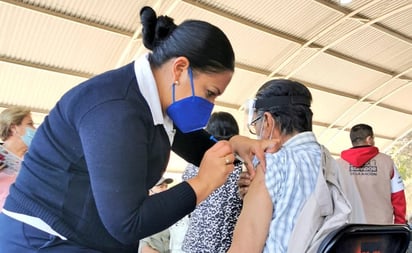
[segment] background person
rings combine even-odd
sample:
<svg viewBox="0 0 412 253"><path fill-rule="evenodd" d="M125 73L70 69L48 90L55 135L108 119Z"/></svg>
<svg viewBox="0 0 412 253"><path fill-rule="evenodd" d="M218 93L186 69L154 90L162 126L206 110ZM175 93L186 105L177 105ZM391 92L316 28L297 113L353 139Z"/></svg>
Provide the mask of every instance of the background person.
<svg viewBox="0 0 412 253"><path fill-rule="evenodd" d="M0 113L0 132L3 143L0 147L0 160L2 164L0 168L0 210L1 212L5 200L9 192L9 187L15 180L20 169L21 162L31 143L31 141L35 133L34 123L31 116L31 112L29 109L22 107L11 107L4 110Z"/></svg>
<svg viewBox="0 0 412 253"><path fill-rule="evenodd" d="M170 253L185 253L182 248L183 243L189 224L189 218L190 214L185 216L180 220L171 226L169 227L170 237Z"/></svg>
<svg viewBox="0 0 412 253"><path fill-rule="evenodd" d="M170 236L169 229L165 229L165 230L140 240L138 253L170 253L169 246ZM149 190L149 195L156 194L164 191L168 189L168 185L173 182L173 178L166 178L162 177L156 184L156 185Z"/></svg>
<svg viewBox="0 0 412 253"><path fill-rule="evenodd" d="M391 224L395 223L406 224L406 202L403 182L392 159L387 155L379 152L378 148L374 146L374 135L372 127L366 124L359 124L352 127L350 131L350 137L353 147L347 150L341 151L341 157L337 160L341 168L341 173L343 185L343 189L349 197L354 190L359 191L363 206L367 223L380 224ZM355 188L348 184L355 182ZM352 203L353 208L359 208L358 206Z"/></svg>
<svg viewBox="0 0 412 253"><path fill-rule="evenodd" d="M275 149L276 142L257 142L246 137L234 136L231 140L214 143L203 129L209 119L215 99L224 92L232 77L234 70L234 52L226 35L218 28L206 22L193 20L188 20L177 26L170 17L157 16L151 7L143 7L141 13L143 43L152 52L138 60L122 67L96 76L73 88L63 95L38 129L30 150L26 155L18 178L11 188L0 218L0 227L8 227L7 231L0 229L0 253L12 252L27 253L36 252L40 249L58 253L71 252L98 252L135 253L140 239L165 229L189 213L214 190L225 182L229 173L233 171L234 152L238 152L248 163L255 152L263 160L263 150L269 148ZM169 160L171 150L200 168L197 176L161 193L148 196L148 190L154 186L164 172Z"/></svg>
<svg viewBox="0 0 412 253"><path fill-rule="evenodd" d="M230 246L232 239L233 231L242 206L242 202L238 194L237 180L239 179L239 175L242 170L242 164L237 162L233 171L229 176L226 182L214 191L203 201L198 205L194 211L190 214L189 225L183 244L183 251L189 253L205 252L215 253L226 252ZM214 112L211 116L205 129L209 133L218 140L228 140L233 136L239 134L239 127L234 117L229 112ZM200 169L194 165L189 164L186 168L182 176L183 180L188 180L196 176Z"/></svg>

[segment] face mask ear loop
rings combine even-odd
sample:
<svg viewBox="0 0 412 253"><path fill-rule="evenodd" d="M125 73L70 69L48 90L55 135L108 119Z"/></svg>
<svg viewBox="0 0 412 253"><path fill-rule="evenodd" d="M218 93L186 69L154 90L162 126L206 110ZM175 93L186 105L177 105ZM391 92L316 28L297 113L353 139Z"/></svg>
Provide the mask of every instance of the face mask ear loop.
<svg viewBox="0 0 412 253"><path fill-rule="evenodd" d="M172 101L175 102L175 85L177 84L173 83L172 86Z"/></svg>
<svg viewBox="0 0 412 253"><path fill-rule="evenodd" d="M266 112L263 112L262 119L262 121L260 129L259 139L262 139L264 135L263 132L264 129L263 128L264 123L265 119L265 115L263 114Z"/></svg>
<svg viewBox="0 0 412 253"><path fill-rule="evenodd" d="M272 117L273 123L273 124L269 138L269 140L272 140L273 131L275 126L275 123L273 118Z"/></svg>
<svg viewBox="0 0 412 253"><path fill-rule="evenodd" d="M264 129L263 128L265 119L265 115L262 115L263 119L261 120L263 120L261 126L259 139L262 139L264 135L263 132ZM271 140L272 140L273 132L275 126L275 122L274 122L272 128L268 139ZM273 122L274 120L272 117Z"/></svg>
<svg viewBox="0 0 412 253"><path fill-rule="evenodd" d="M188 67L188 72L190 80L192 92L192 96L195 96L194 91L194 86L193 75L191 67Z"/></svg>

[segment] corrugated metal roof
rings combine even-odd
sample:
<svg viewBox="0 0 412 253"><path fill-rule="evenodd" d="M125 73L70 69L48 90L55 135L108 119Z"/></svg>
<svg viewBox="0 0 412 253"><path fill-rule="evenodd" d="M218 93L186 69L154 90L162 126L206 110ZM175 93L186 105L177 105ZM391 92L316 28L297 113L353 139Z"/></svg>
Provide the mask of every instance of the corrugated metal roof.
<svg viewBox="0 0 412 253"><path fill-rule="evenodd" d="M221 27L232 42L237 58L235 75L227 90L217 101L217 110L226 110L234 113L243 129L243 112L239 109L246 99L252 97L261 84L270 78L285 77L304 82L313 92L314 131L320 140L336 155L343 149L349 147L348 128L355 123L364 122L371 124L375 130L377 145L383 150L392 146L394 141L412 130L412 106L410 102L412 73L412 0L356 0L346 5L339 5L337 0L276 0L247 1L243 0L193 0L171 1L153 0L88 0L1 0L0 8L0 106L24 105L31 108L36 122L40 123L59 98L70 88L92 76L127 63L148 51L141 45L139 12L143 6L150 5L161 15L170 15L178 24L186 19L202 19Z"/></svg>

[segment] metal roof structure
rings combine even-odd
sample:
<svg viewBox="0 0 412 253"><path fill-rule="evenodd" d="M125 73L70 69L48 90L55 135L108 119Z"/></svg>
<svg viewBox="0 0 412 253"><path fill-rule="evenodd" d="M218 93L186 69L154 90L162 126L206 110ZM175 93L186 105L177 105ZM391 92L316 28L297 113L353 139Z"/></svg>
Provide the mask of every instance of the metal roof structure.
<svg viewBox="0 0 412 253"><path fill-rule="evenodd" d="M412 0L356 0L344 5L335 0L162 0L0 0L0 110L16 104L32 108L34 121L39 124L62 95L68 90L83 81L102 72L127 64L147 52L142 44L139 12L142 7L148 5L154 8L158 15L169 15L178 24L187 19L201 19L217 25L227 34L235 50L236 58L236 70L231 83L224 94L217 99L216 110L226 110L236 115L240 125L244 126L242 103L252 97L261 84L272 78L288 78L302 82L309 87L313 95L314 131L319 141L323 144L336 156L342 150L351 146L348 131L353 124L366 123L374 127L376 145L383 151L390 149L398 140L412 131L412 4ZM243 134L247 134L246 128L242 127ZM170 168L177 171L184 168Z"/></svg>

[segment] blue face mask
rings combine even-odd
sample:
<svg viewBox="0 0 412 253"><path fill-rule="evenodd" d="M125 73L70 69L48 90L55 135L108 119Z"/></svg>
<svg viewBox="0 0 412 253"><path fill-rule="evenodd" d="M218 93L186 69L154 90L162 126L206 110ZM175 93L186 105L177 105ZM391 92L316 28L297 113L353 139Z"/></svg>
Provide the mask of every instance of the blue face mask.
<svg viewBox="0 0 412 253"><path fill-rule="evenodd" d="M27 146L28 147L29 147L35 134L36 130L32 128L28 127L26 127L25 130L26 130L24 135L20 137L22 138L22 140Z"/></svg>
<svg viewBox="0 0 412 253"><path fill-rule="evenodd" d="M176 126L184 133L189 133L201 129L205 127L209 119L214 106L214 104L204 98L200 97L194 95L194 89L193 76L191 68L189 66L188 70L191 86L192 92L192 96L182 99L178 101L175 101L175 83L172 87L173 91L173 100L172 104L168 107L166 111L168 115L173 121Z"/></svg>

